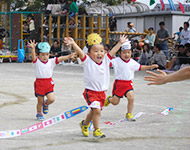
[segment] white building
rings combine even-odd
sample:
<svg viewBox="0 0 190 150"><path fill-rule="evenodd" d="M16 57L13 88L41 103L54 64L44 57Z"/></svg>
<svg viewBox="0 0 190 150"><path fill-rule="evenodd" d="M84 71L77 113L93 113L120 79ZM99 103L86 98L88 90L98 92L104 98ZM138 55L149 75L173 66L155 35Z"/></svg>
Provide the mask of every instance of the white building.
<svg viewBox="0 0 190 150"><path fill-rule="evenodd" d="M187 21L190 17L190 5L184 5L186 11L184 14L178 9L179 5L175 4L176 10L177 11L170 11L169 5L165 5L165 10L163 11L162 12L161 7L159 4L152 10L151 11L147 5L142 3L137 2L133 4L122 3L121 5L115 6L106 6L105 4L97 3L92 4L91 6L87 8L88 13L93 14L101 14L105 15L110 13L112 12L114 13L116 18L117 18L117 27L118 31L123 32L124 32L127 27L127 22L133 22L138 32L144 32L144 30L150 27L153 27L156 32L159 28L159 22L163 21L165 22L165 26L168 30L171 36L173 33L177 32L180 26L183 26L183 22Z"/></svg>

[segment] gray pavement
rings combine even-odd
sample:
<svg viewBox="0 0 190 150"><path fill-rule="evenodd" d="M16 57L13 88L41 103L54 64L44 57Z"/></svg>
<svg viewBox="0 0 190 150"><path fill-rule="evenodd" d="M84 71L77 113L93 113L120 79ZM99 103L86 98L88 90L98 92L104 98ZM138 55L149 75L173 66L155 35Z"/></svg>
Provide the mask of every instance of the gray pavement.
<svg viewBox="0 0 190 150"><path fill-rule="evenodd" d="M79 115L47 128L25 135L8 139L0 139L0 150L71 150L75 149L80 150L84 150L89 149L94 150L98 149L99 150L118 149L123 150L127 149L132 150L159 150L163 149L170 150L190 150L190 94L189 89L190 85L190 81L186 81L167 84L160 86L147 86L147 82L143 81L143 76L147 73L143 72L137 72L134 79L135 97L135 101L134 114L141 112L157 113L162 111L168 107L172 107L175 109L167 116L160 115L158 114L141 116L136 122L128 122L120 123L115 126L110 126L103 123L106 121L116 122L125 117L127 101L125 98L121 99L120 104L116 106L111 105L103 109L100 121L100 127L107 137L103 139L94 139L91 130L89 137L83 137L79 126L79 122L84 119L89 110ZM34 95L33 84L34 80L35 80L33 68L31 63L25 63L21 64L17 63L1 63L0 68L0 131L20 129L30 126L39 122L35 119L36 111L36 99ZM53 78L55 82L55 92L56 100L50 107L50 112L45 117L45 119L55 116L66 111L86 104L82 95L83 89L83 71L81 66L67 64L65 65L59 65L55 68ZM110 87L106 94L110 96L113 82L113 69L111 73Z"/></svg>

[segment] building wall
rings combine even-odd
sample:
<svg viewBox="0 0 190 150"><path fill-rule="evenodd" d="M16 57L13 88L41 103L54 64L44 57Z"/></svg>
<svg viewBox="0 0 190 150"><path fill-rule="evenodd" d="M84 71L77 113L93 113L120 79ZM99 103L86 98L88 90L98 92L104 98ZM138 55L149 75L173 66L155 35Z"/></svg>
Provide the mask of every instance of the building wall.
<svg viewBox="0 0 190 150"><path fill-rule="evenodd" d="M165 23L165 28L167 28L169 32L169 33L172 37L174 33L177 32L180 26L183 26L183 22L187 21L190 17L190 15L186 14L186 15L168 13L162 14L161 13L159 14L151 15L147 13L143 14L131 15L128 15L116 16L117 20L117 28L119 32L124 32L127 27L127 22L133 22L134 24L135 29L136 27L137 32L144 32L144 30L150 28L148 27L152 27L157 31L160 29L159 24L159 22L164 21Z"/></svg>

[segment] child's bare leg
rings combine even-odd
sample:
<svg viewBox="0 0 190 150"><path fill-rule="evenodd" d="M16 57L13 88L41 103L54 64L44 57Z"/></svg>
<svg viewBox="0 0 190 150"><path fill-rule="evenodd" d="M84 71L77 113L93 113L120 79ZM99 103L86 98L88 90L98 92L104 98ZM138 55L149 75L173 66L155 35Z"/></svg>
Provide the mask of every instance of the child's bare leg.
<svg viewBox="0 0 190 150"><path fill-rule="evenodd" d="M99 119L101 115L101 109L95 108L93 108L93 112L92 119L95 130L99 128Z"/></svg>
<svg viewBox="0 0 190 150"><path fill-rule="evenodd" d="M38 96L37 99L38 99L37 108L37 113L40 113L41 115L43 103L44 101L44 97Z"/></svg>
<svg viewBox="0 0 190 150"><path fill-rule="evenodd" d="M55 97L53 92L50 93L46 95L47 98L46 105L50 105L51 104L55 101Z"/></svg>
<svg viewBox="0 0 190 150"><path fill-rule="evenodd" d="M109 98L110 103L114 105L118 105L120 101L120 98L114 95L113 97Z"/></svg>
<svg viewBox="0 0 190 150"><path fill-rule="evenodd" d="M132 89L131 91L130 91L126 94L127 100L128 98L127 112L128 113L132 113L134 105L134 93Z"/></svg>
<svg viewBox="0 0 190 150"><path fill-rule="evenodd" d="M88 113L86 118L84 122L85 125L88 125L92 119L93 114L93 110L91 109L89 113Z"/></svg>

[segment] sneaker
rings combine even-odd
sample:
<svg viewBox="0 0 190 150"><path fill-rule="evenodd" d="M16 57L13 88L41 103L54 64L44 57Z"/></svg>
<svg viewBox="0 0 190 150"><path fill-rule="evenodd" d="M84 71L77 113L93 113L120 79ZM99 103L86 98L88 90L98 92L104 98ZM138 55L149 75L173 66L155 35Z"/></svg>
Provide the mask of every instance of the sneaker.
<svg viewBox="0 0 190 150"><path fill-rule="evenodd" d="M113 97L112 96L108 96L105 101L104 106L107 107L110 103L109 98Z"/></svg>
<svg viewBox="0 0 190 150"><path fill-rule="evenodd" d="M42 115L38 113L36 116L37 120L41 121L45 119L44 118L43 115Z"/></svg>
<svg viewBox="0 0 190 150"><path fill-rule="evenodd" d="M93 131L93 136L99 138L101 138L106 137L104 133L103 134L99 128Z"/></svg>
<svg viewBox="0 0 190 150"><path fill-rule="evenodd" d="M133 113L127 113L126 115L126 119L128 119L130 121L135 121L137 120L132 117L135 117L131 114Z"/></svg>
<svg viewBox="0 0 190 150"><path fill-rule="evenodd" d="M48 105L45 105L45 102L48 100L45 100L43 106L43 113L46 114L48 113L49 109L48 110Z"/></svg>
<svg viewBox="0 0 190 150"><path fill-rule="evenodd" d="M89 127L90 123L89 125L85 125L84 122L84 121L83 119L80 123L80 126L82 130L82 133L86 138L89 134Z"/></svg>

